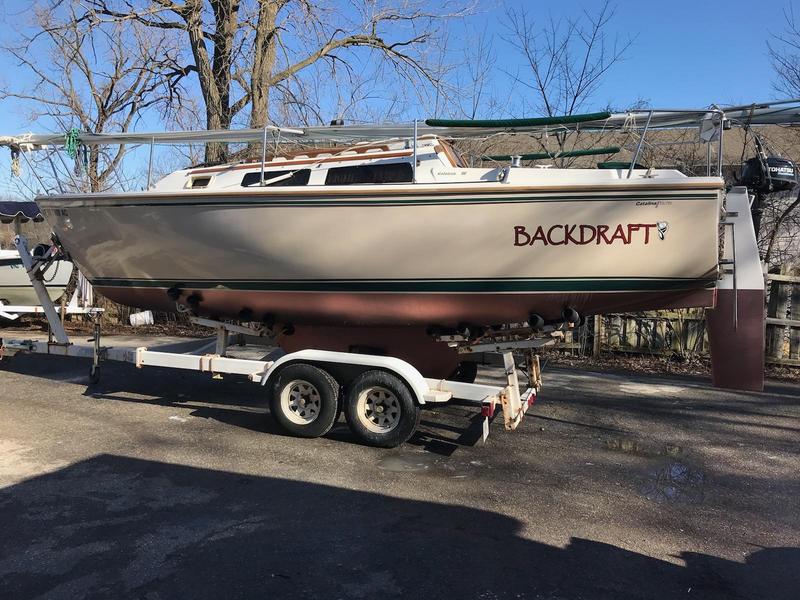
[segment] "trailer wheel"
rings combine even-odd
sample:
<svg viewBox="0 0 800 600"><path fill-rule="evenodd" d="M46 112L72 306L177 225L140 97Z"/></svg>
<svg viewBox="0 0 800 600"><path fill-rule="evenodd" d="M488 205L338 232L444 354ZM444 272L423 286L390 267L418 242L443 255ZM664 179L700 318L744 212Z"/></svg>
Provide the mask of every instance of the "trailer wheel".
<svg viewBox="0 0 800 600"><path fill-rule="evenodd" d="M296 436L310 438L322 436L330 430L338 415L338 384L327 372L315 366L306 364L292 364L282 369L277 375L272 385L270 400L270 411L277 422L289 433Z"/></svg>
<svg viewBox="0 0 800 600"><path fill-rule="evenodd" d="M92 385L96 385L100 380L100 366L91 366L89 372L89 383Z"/></svg>
<svg viewBox="0 0 800 600"><path fill-rule="evenodd" d="M362 373L353 380L347 388L344 399L344 409L347 422L354 435L367 444L380 447L394 447L400 445L411 437L417 428L420 417L420 410L407 387L398 377L386 372L374 370Z"/></svg>

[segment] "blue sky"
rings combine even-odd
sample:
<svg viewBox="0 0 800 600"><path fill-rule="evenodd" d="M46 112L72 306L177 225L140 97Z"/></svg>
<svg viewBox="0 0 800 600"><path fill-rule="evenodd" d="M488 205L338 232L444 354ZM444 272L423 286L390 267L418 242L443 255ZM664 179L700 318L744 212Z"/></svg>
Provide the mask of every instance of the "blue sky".
<svg viewBox="0 0 800 600"><path fill-rule="evenodd" d="M739 0L670 0L664 3L645 0L619 0L615 17L609 29L622 37L635 36L635 41L625 60L609 72L595 98L595 108L606 105L626 106L640 98L648 100L655 107L676 108L703 106L713 103L735 103L764 100L775 97L771 86L773 76L766 45L768 39L783 28L783 9L791 3L773 0L758 2ZM541 11L542 17L551 14L557 19L574 16L583 10L596 11L601 4L599 0L560 0L556 2L538 2L521 0L534 11ZM491 18L492 30L502 34L502 28Z"/></svg>
<svg viewBox="0 0 800 600"><path fill-rule="evenodd" d="M712 103L736 103L768 99L776 96L771 87L773 76L765 44L773 33L779 33L783 23L782 9L790 4L778 1L757 3L742 0L708 1L673 0L667 3L636 0L618 0L616 14L608 32L636 38L625 60L608 73L591 104L593 109L607 104L624 107L641 98L654 106L676 108L702 106ZM602 2L598 0L559 0L559 2L527 1L531 13L568 19L584 10L595 11ZM0 40L25 25L26 17L20 0L0 0ZM468 23L475 28L487 25L490 34L503 35L501 20L504 2L500 0L483 0L480 12ZM21 111L14 101L0 102L0 133L14 131L19 127ZM502 41L497 40L498 60L503 68L513 69L520 58L502 49ZM2 81L25 76L12 70L3 69ZM499 77L495 85L502 95L506 83ZM521 6L526 0L507 0L510 6ZM517 87L512 91L521 99L524 89Z"/></svg>
<svg viewBox="0 0 800 600"><path fill-rule="evenodd" d="M586 107L587 112L607 106L626 107L640 99L657 108L684 108L706 106L711 103L725 104L767 100L777 97L772 87L774 78L766 47L767 40L784 28L782 9L789 7L789 0L754 4L751 0L701 1L675 0L666 3L637 0L617 0L616 14L608 30L609 36L636 37L625 59L608 72L602 85ZM530 1L526 4L532 15L565 19L579 14L583 9L594 13L601 4L600 0L559 0L558 2ZM489 34L503 35L504 0L482 0L479 13L467 20L467 28L477 29L486 27ZM27 19L24 0L0 0L0 41L7 42L13 38L13 32L25 28ZM23 105L13 100L0 101L0 134L42 129L25 123ZM497 75L494 92L499 97L508 98L511 106L521 106L525 89ZM520 65L520 59L497 39L496 44L497 68L512 71ZM25 74L15 70L6 60L0 74L0 84L25 81ZM7 189L7 156L0 154L0 195ZM509 6L522 6L527 0L505 0ZM469 46L469 40L459 42ZM144 125L139 129L153 129Z"/></svg>

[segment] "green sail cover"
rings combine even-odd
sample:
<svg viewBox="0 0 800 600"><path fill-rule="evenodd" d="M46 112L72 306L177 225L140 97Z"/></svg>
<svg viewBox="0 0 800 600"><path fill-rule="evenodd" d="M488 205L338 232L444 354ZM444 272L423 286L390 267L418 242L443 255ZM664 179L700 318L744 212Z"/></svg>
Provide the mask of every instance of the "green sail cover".
<svg viewBox="0 0 800 600"><path fill-rule="evenodd" d="M611 112L599 112L579 115L570 115L547 117L512 119L461 120L457 119L426 119L425 124L432 127L463 127L486 128L503 128L530 127L579 123L583 122L605 120L611 116Z"/></svg>
<svg viewBox="0 0 800 600"><path fill-rule="evenodd" d="M602 169L630 169L630 162L614 161L607 161L605 162L601 162L597 164L597 168ZM645 167L639 163L634 164L634 169L644 169Z"/></svg>
<svg viewBox="0 0 800 600"><path fill-rule="evenodd" d="M485 159L499 161L504 161L511 160L512 156L519 156L523 160L530 160L549 159L569 157L614 154L618 153L622 149L619 147L603 147L599 148L578 150L571 150L560 152L548 153L544 152L540 153L533 153L518 155L492 155L482 157Z"/></svg>

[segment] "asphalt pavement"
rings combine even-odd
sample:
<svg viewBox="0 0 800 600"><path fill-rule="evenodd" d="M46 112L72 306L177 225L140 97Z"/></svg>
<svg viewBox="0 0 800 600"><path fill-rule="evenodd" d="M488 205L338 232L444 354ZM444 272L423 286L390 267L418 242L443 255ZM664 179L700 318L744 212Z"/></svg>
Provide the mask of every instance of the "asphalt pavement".
<svg viewBox="0 0 800 600"><path fill-rule="evenodd" d="M479 444L480 420L473 407L449 406L424 411L420 432L402 448L383 450L358 445L341 422L324 438L308 440L284 436L268 416L262 389L240 377L213 380L204 374L106 364L99 384L88 385L86 361L57 357L20 356L0 364L0 599L55 598L196 598L462 598L621 599L625 598L798 599L800 587L800 386L773 383L761 394L715 390L703 379L630 376L546 368L540 399L516 432L505 432L497 421L486 445ZM500 381L499 369L481 368L480 379Z"/></svg>

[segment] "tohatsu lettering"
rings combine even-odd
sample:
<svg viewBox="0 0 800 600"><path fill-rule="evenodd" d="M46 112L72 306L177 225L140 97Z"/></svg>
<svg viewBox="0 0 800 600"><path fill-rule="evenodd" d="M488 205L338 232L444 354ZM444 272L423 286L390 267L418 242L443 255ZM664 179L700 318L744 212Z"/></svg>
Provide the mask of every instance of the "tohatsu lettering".
<svg viewBox="0 0 800 600"><path fill-rule="evenodd" d="M584 225L556 224L548 227L540 225L530 231L523 225L514 225L514 246L533 246L538 244L546 246L575 245L613 245L617 244L628 245L636 243L647 245L655 238L651 235L651 230L656 230L659 239L663 240L667 227L666 221L656 223L635 223L611 225L602 224L594 225Z"/></svg>

